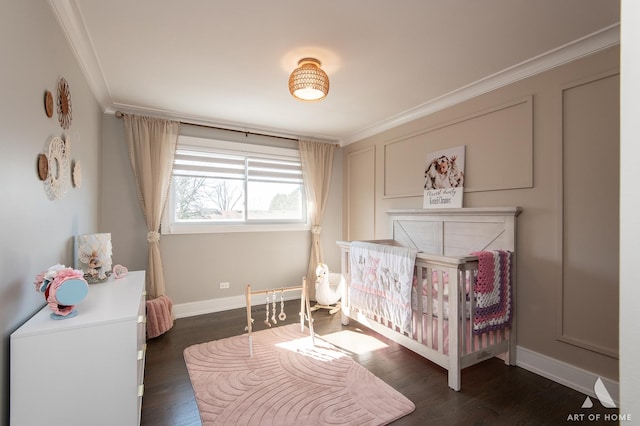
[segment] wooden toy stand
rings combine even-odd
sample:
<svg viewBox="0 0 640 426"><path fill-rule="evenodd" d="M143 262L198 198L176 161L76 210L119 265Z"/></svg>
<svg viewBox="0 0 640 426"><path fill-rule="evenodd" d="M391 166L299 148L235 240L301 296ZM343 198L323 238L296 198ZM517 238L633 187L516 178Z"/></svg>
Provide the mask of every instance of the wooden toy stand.
<svg viewBox="0 0 640 426"><path fill-rule="evenodd" d="M274 300L277 293L282 294L286 292L300 291L300 310L299 314L300 318L300 326L301 332L304 332L304 322L307 321L309 330L313 345L315 345L315 338L313 326L313 319L311 315L311 310L308 295L306 277L303 277L301 286L287 287L264 290L251 291L251 285L247 284L245 293L246 297L247 331L249 342L249 356L253 358L252 332L252 324L253 320L251 316L251 297L255 295L259 295L263 294L267 295L267 302L268 300L269 294L273 294Z"/></svg>

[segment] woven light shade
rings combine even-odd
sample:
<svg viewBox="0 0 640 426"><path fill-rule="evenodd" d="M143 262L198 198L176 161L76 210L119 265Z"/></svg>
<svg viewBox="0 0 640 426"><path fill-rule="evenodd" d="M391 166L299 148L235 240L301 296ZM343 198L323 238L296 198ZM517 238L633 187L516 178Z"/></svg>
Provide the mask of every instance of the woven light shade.
<svg viewBox="0 0 640 426"><path fill-rule="evenodd" d="M320 67L320 61L313 58L303 58L298 63L298 67L291 74L289 80L289 89L292 96L301 101L318 101L324 99L327 95L329 91L329 79L326 73Z"/></svg>

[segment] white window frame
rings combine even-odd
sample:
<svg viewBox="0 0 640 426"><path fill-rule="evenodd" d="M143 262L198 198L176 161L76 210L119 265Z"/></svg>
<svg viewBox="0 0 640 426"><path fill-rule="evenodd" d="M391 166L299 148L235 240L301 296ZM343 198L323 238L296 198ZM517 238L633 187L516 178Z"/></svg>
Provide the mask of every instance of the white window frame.
<svg viewBox="0 0 640 426"><path fill-rule="evenodd" d="M175 221L175 197L173 185L169 192L168 200L162 220L161 233L165 235L178 234L195 234L241 232L305 231L310 231L310 225L304 185L302 191L304 221L253 221L221 222L206 222L188 223ZM300 161L299 150L294 149L227 141L222 140L180 135L178 139L178 148L189 149L199 149L223 154L253 156L264 158L270 158Z"/></svg>

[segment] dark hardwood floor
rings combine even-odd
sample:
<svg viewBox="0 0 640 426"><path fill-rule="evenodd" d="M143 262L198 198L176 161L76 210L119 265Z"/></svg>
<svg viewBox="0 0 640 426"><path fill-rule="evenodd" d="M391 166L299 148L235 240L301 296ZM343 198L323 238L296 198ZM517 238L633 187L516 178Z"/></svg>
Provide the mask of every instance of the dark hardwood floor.
<svg viewBox="0 0 640 426"><path fill-rule="evenodd" d="M617 415L618 411L605 408L593 397L594 408L581 410L585 395L518 367L510 367L495 358L463 370L461 392L456 392L448 388L446 371L412 352L353 322L347 327L341 326L340 313L332 316L325 310L314 312L315 333L322 335L346 329L359 330L384 342L388 347L363 354L351 354L355 360L414 402L416 408L414 412L396 421L392 425L564 425L568 423L589 424L614 424L614 421L605 421L605 416ZM163 335L148 341L145 372L145 390L143 400L141 425L153 426L187 426L201 424L193 392L183 357L183 350L191 345L244 333L246 314L244 308L176 320L174 327ZM262 321L265 314L264 306L253 307L252 315L255 320L254 332L267 327ZM289 300L286 304L287 323L297 322L299 302ZM597 416L601 421L589 421L589 415L593 420ZM581 413L584 421L569 421L579 419Z"/></svg>

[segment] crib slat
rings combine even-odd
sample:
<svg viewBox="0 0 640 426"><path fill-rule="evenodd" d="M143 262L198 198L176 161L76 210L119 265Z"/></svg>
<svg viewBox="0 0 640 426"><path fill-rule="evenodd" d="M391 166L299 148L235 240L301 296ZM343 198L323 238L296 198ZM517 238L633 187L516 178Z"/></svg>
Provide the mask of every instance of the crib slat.
<svg viewBox="0 0 640 426"><path fill-rule="evenodd" d="M427 340L426 344L428 348L433 348L433 282L432 278L433 268L426 268L427 292L427 305L424 311L426 315L426 326ZM419 296L422 298L422 295ZM421 321L422 324L422 318Z"/></svg>
<svg viewBox="0 0 640 426"><path fill-rule="evenodd" d="M473 352L477 350L476 346L477 340L476 342L475 334L473 334L473 324L475 320L476 316L475 290L476 286L476 279L475 275L472 270L467 274L469 281L469 320L467 328L469 329L469 335L471 340L470 345L469 352Z"/></svg>
<svg viewBox="0 0 640 426"><path fill-rule="evenodd" d="M437 277L438 311L438 324L437 328L438 338L438 353L444 353L444 290L444 279L442 270L437 270ZM452 321L449 321L449 325L451 325ZM451 326L449 332L451 331Z"/></svg>
<svg viewBox="0 0 640 426"><path fill-rule="evenodd" d="M422 344L423 340L423 300L422 296L423 292L423 272L424 268L420 265L416 265L416 307L417 315L416 328L416 332L415 339Z"/></svg>
<svg viewBox="0 0 640 426"><path fill-rule="evenodd" d="M448 335L449 339L448 366L449 375L448 382L450 387L454 389L460 389L461 345L460 338L461 340L461 328L460 308L461 304L460 287L460 275L457 267L448 267L449 283L449 326Z"/></svg>
<svg viewBox="0 0 640 426"><path fill-rule="evenodd" d="M459 298L460 309L461 339L462 355L468 353L470 344L473 348L473 339L467 324L467 309L465 289L466 287L466 271L462 270L458 272L458 278Z"/></svg>

